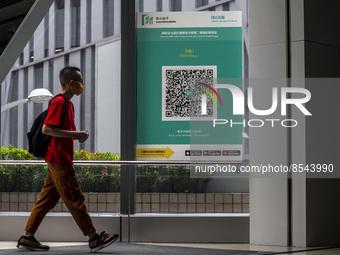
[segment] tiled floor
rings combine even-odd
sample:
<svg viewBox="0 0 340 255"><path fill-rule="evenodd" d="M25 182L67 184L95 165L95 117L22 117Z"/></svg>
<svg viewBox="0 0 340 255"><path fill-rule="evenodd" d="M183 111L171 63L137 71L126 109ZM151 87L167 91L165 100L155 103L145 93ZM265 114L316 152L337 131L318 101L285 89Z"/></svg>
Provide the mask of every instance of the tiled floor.
<svg viewBox="0 0 340 255"><path fill-rule="evenodd" d="M86 245L89 243L85 242L40 242L51 247L69 246L82 245ZM17 242L15 241L0 241L0 250L13 249L15 249L17 244Z"/></svg>
<svg viewBox="0 0 340 255"><path fill-rule="evenodd" d="M204 248L224 250L236 250L253 251L257 251L264 252L264 254L278 254L282 255L286 254L305 255L340 255L340 247L334 248L325 247L315 248L311 248L307 251L303 248L291 247L269 246L264 246L244 244L205 244L201 243L197 244L190 243L178 243L174 244L166 243L146 243L149 245L161 245L170 246L187 247ZM51 246L49 247L68 246L83 245L87 245L87 242L72 242L68 243L54 242L44 242L44 244ZM16 242L10 241L12 242L0 241L0 250L14 249L16 245Z"/></svg>
<svg viewBox="0 0 340 255"><path fill-rule="evenodd" d="M325 247L315 248L308 248L309 251L304 251L308 249L296 247L271 246L250 245L248 244L199 244L187 243L177 244L161 243L163 244L157 243L152 243L152 244L156 245L177 246L186 247L207 248L211 249L234 250L257 251L263 252L267 254L278 254L282 255L286 254L307 255L338 255L340 254L340 246L336 248ZM147 243L150 245L151 243Z"/></svg>

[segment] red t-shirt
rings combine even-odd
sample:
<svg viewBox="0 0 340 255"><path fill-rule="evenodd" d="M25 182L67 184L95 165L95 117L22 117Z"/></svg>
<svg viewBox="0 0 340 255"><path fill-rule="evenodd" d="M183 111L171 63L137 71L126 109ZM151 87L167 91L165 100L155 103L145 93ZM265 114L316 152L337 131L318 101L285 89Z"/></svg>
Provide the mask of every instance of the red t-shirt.
<svg viewBox="0 0 340 255"><path fill-rule="evenodd" d="M63 117L65 110L66 105L65 100L62 96L57 96L59 97L54 98L49 106L47 116L43 124L56 126L62 129L71 131L75 131L76 129L74 122L74 110L71 101L66 99L67 105L67 112L61 124L60 122ZM61 165L66 165L73 164L73 138L65 138L53 137L50 143L45 157L45 161L55 163Z"/></svg>

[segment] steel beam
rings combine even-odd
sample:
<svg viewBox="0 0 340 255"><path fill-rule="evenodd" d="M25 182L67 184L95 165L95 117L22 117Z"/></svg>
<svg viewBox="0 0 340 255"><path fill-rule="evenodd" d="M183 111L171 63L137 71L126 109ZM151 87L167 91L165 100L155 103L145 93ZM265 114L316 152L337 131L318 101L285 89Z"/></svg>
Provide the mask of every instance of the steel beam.
<svg viewBox="0 0 340 255"><path fill-rule="evenodd" d="M31 8L22 22L14 35L3 52L0 57L0 67L1 65L0 74L0 84L3 82L19 55L22 51L32 36L34 32L47 12L54 1L55 0L36 0L33 4Z"/></svg>

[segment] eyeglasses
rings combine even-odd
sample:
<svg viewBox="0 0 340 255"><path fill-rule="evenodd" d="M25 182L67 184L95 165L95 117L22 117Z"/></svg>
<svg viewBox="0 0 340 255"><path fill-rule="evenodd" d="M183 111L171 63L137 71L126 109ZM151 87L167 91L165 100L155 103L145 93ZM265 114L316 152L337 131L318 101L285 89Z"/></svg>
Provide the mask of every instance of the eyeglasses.
<svg viewBox="0 0 340 255"><path fill-rule="evenodd" d="M82 83L83 85L83 79L71 79L74 81L78 81Z"/></svg>

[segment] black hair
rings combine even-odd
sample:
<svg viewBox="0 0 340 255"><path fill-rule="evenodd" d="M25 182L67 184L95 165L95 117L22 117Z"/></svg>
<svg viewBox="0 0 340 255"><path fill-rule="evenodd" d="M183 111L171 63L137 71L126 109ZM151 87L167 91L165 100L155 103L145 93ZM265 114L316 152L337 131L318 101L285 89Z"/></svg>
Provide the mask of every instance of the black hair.
<svg viewBox="0 0 340 255"><path fill-rule="evenodd" d="M68 83L70 80L78 78L76 76L76 72L80 72L80 69L78 67L70 66L65 66L60 72L59 76L60 82L63 88L64 87L68 84Z"/></svg>

